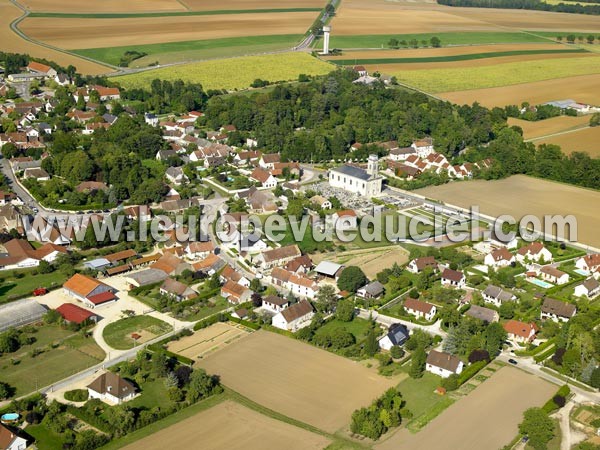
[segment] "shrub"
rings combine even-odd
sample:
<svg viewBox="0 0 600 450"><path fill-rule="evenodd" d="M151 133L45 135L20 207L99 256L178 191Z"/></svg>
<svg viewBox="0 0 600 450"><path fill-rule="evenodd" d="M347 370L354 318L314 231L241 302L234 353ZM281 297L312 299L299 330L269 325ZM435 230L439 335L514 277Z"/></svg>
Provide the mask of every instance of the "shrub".
<svg viewBox="0 0 600 450"><path fill-rule="evenodd" d="M454 374L453 374L448 377L443 379L442 380L441 385L447 392L456 390L459 386L459 379L458 375Z"/></svg>
<svg viewBox="0 0 600 450"><path fill-rule="evenodd" d="M391 348L390 352L391 356L395 359L399 359L403 357L405 355L405 351L399 346L395 345Z"/></svg>
<svg viewBox="0 0 600 450"><path fill-rule="evenodd" d="M83 402L88 400L88 395L89 397L88 391L85 389L75 389L77 390L72 390L65 392L64 396L66 400L72 401L75 402Z"/></svg>
<svg viewBox="0 0 600 450"><path fill-rule="evenodd" d="M490 361L489 351L485 350L473 350L469 356L468 359L470 363L473 363L481 361Z"/></svg>

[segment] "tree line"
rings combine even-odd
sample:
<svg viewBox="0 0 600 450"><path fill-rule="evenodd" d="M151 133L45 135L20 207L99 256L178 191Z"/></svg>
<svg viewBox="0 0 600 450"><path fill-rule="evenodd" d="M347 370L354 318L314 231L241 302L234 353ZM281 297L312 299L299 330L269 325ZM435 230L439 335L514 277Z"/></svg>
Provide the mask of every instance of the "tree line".
<svg viewBox="0 0 600 450"><path fill-rule="evenodd" d="M438 0L438 3L449 6L487 8L516 9L521 9L547 11L553 12L572 13L594 15L600 15L600 5L584 5L577 3L568 3L551 4L538 0Z"/></svg>

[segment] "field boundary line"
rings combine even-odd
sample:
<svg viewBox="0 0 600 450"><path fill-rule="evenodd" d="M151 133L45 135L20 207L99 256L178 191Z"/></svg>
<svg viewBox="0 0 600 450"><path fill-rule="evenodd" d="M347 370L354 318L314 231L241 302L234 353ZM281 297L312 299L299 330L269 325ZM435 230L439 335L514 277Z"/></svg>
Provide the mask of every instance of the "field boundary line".
<svg viewBox="0 0 600 450"><path fill-rule="evenodd" d="M587 129L592 128L590 125L580 127L569 130L566 130L559 132L534 138L526 139L525 142L534 142L540 140L549 138L563 135L568 134Z"/></svg>

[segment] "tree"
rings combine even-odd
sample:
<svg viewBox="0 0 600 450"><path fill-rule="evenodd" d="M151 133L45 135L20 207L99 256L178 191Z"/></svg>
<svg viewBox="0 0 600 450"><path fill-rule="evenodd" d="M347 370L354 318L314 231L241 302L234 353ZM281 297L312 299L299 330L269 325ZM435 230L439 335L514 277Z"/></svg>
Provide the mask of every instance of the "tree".
<svg viewBox="0 0 600 450"><path fill-rule="evenodd" d="M600 368L596 368L592 373L590 379L590 385L595 388L600 388Z"/></svg>
<svg viewBox="0 0 600 450"><path fill-rule="evenodd" d="M174 372L169 372L166 377L164 381L165 387L168 389L173 388L177 388L179 385L179 380Z"/></svg>
<svg viewBox="0 0 600 450"><path fill-rule="evenodd" d="M328 284L324 284L319 290L316 297L320 310L325 311L331 311L335 304L337 299L337 295L334 286Z"/></svg>
<svg viewBox="0 0 600 450"><path fill-rule="evenodd" d="M590 127L595 127L600 125L600 113L595 113L591 116L590 121Z"/></svg>
<svg viewBox="0 0 600 450"><path fill-rule="evenodd" d="M0 382L0 400L3 400L9 398L13 395L14 391L14 389L8 384L4 382Z"/></svg>
<svg viewBox="0 0 600 450"><path fill-rule="evenodd" d="M448 377L443 379L442 378L441 386L447 390L448 391L452 391L456 390L459 386L459 377L457 374L453 374Z"/></svg>
<svg viewBox="0 0 600 450"><path fill-rule="evenodd" d="M409 376L412 378L421 378L423 375L425 369L427 356L424 349L422 347L418 347L414 352L412 356L411 366L409 370Z"/></svg>
<svg viewBox="0 0 600 450"><path fill-rule="evenodd" d="M405 353L404 349L401 347L397 345L391 346L390 353L393 359L399 359L403 357Z"/></svg>
<svg viewBox="0 0 600 450"><path fill-rule="evenodd" d="M593 35L589 35L588 34L587 39L588 44L593 44L595 40L595 36Z"/></svg>
<svg viewBox="0 0 600 450"><path fill-rule="evenodd" d="M388 46L391 48L395 49L399 48L399 40L395 38L391 38L388 43Z"/></svg>
<svg viewBox="0 0 600 450"><path fill-rule="evenodd" d="M250 282L249 288L254 292L260 292L262 289L262 285L259 279L257 278L253 278Z"/></svg>
<svg viewBox="0 0 600 450"><path fill-rule="evenodd" d="M375 325L373 322L367 333L366 340L364 346L364 351L367 356L372 357L376 354L379 349L379 346L377 341L377 337L375 331Z"/></svg>
<svg viewBox="0 0 600 450"><path fill-rule="evenodd" d="M253 304L253 306L257 308L262 306L262 297L259 293L255 292L251 295L251 300Z"/></svg>
<svg viewBox="0 0 600 450"><path fill-rule="evenodd" d="M44 274L51 273L54 269L52 265L47 261L42 259L39 263L39 264L37 269L39 273Z"/></svg>
<svg viewBox="0 0 600 450"><path fill-rule="evenodd" d="M566 38L568 43L573 44L575 42L576 38L576 36L572 34L568 34Z"/></svg>
<svg viewBox="0 0 600 450"><path fill-rule="evenodd" d="M554 436L554 423L541 408L530 408L524 412L524 419L519 426L520 432L528 437L529 439L528 443L536 450L544 450L547 448L547 444Z"/></svg>
<svg viewBox="0 0 600 450"><path fill-rule="evenodd" d="M342 272L338 280L337 284L339 289L354 293L368 282L368 280L362 269L356 266L347 266Z"/></svg>
<svg viewBox="0 0 600 450"><path fill-rule="evenodd" d="M14 143L9 142L9 143L4 144L1 149L2 156L6 159L10 159L18 155L19 154L19 150L18 149Z"/></svg>
<svg viewBox="0 0 600 450"><path fill-rule="evenodd" d="M507 334L502 325L496 322L488 325L484 333L486 349L490 355L495 356L499 354L502 348L503 342L507 339Z"/></svg>
<svg viewBox="0 0 600 450"><path fill-rule="evenodd" d="M53 324L62 321L62 315L57 311L53 309L50 309L45 313L44 318L44 322L48 324Z"/></svg>
<svg viewBox="0 0 600 450"><path fill-rule="evenodd" d="M335 317L340 321L345 322L349 322L353 320L354 316L354 309L355 309L353 301L349 299L345 299L347 300L342 300L338 302L335 313Z"/></svg>
<svg viewBox="0 0 600 450"><path fill-rule="evenodd" d="M441 41L438 37L434 36L430 39L430 43L432 47L437 48L441 47Z"/></svg>

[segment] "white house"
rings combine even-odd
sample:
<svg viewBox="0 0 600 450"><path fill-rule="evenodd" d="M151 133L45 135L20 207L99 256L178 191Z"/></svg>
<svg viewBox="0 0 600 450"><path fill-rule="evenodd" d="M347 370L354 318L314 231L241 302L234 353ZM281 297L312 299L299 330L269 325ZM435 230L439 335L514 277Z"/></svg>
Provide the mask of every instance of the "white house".
<svg viewBox="0 0 600 450"><path fill-rule="evenodd" d="M600 254L588 254L576 260L575 266L579 269L587 272L592 273L600 269Z"/></svg>
<svg viewBox="0 0 600 450"><path fill-rule="evenodd" d="M4 426L5 425L0 424L0 448L3 450L25 450L27 447L27 442L24 438L20 437Z"/></svg>
<svg viewBox="0 0 600 450"><path fill-rule="evenodd" d="M437 311L436 306L427 302L422 301L408 297L404 303L404 309L407 313L412 315L418 318L423 318L428 321L433 320Z"/></svg>
<svg viewBox="0 0 600 450"><path fill-rule="evenodd" d="M289 278L287 287L293 294L299 297L312 299L315 298L319 288L318 284L314 281L308 278L292 274Z"/></svg>
<svg viewBox="0 0 600 450"><path fill-rule="evenodd" d="M393 323L389 328L388 333L381 338L378 342L380 348L388 351L394 346L399 346L404 344L409 337L409 331L405 325L398 323Z"/></svg>
<svg viewBox="0 0 600 450"><path fill-rule="evenodd" d="M594 297L600 293L600 283L594 278L588 278L582 283L575 287L574 292L575 296L584 297L590 298L590 299Z"/></svg>
<svg viewBox="0 0 600 450"><path fill-rule="evenodd" d="M257 182L261 183L262 187L269 188L273 188L277 186L277 180L271 173L264 169L260 168L255 168L249 177L249 179Z"/></svg>
<svg viewBox="0 0 600 450"><path fill-rule="evenodd" d="M96 379L89 385L87 387L90 399L99 399L102 401L118 405L133 399L136 395L135 388L131 383L125 380L113 372L106 372Z"/></svg>
<svg viewBox="0 0 600 450"><path fill-rule="evenodd" d="M274 313L278 313L289 307L290 302L287 300L278 296L271 295L266 297L262 301L262 305L263 309L265 309Z"/></svg>
<svg viewBox="0 0 600 450"><path fill-rule="evenodd" d="M464 367L464 363L457 357L447 353L434 350L431 350L427 357L426 364L426 370L443 378L446 378L453 374L460 374Z"/></svg>
<svg viewBox="0 0 600 450"><path fill-rule="evenodd" d="M441 282L442 286L449 287L455 287L461 289L466 286L466 277L462 272L447 268L443 272L441 278Z"/></svg>
<svg viewBox="0 0 600 450"><path fill-rule="evenodd" d="M275 315L272 320L272 325L280 329L294 332L310 324L311 321L314 315L314 311L312 306L307 300L301 300Z"/></svg>
<svg viewBox="0 0 600 450"><path fill-rule="evenodd" d="M540 269L540 275L542 279L551 283L558 285L560 285L568 283L570 278L568 274L554 267L550 266L545 266Z"/></svg>
<svg viewBox="0 0 600 450"><path fill-rule="evenodd" d="M347 230L356 229L358 226L358 219L355 211L350 209L346 210L338 211L332 215L332 220L336 230Z"/></svg>
<svg viewBox="0 0 600 450"><path fill-rule="evenodd" d="M177 185L180 185L184 183L189 182L189 178L185 174L182 167L169 167L165 173L166 178L171 182Z"/></svg>
<svg viewBox="0 0 600 450"><path fill-rule="evenodd" d="M407 266L407 271L414 273L418 273L422 272L426 268L432 268L433 270L437 270L438 266L437 262L433 256L424 257L416 258L409 262Z"/></svg>
<svg viewBox="0 0 600 450"><path fill-rule="evenodd" d="M546 298L543 303L541 309L541 319L544 320L549 319L555 322L568 322L576 313L577 309L575 305L557 300L552 298Z"/></svg>
<svg viewBox="0 0 600 450"><path fill-rule="evenodd" d="M310 201L312 204L316 204L319 207L324 210L331 209L332 205L330 201L324 197L319 195L314 195L316 196L311 197Z"/></svg>
<svg viewBox="0 0 600 450"><path fill-rule="evenodd" d="M538 329L534 323L528 323L522 322L515 320L510 320L504 324L504 328L507 333L507 338L515 342L522 343L527 343L533 341L535 338L536 333Z"/></svg>
<svg viewBox="0 0 600 450"><path fill-rule="evenodd" d="M379 174L379 167L377 155L370 155L368 161L368 166L367 170L347 164L329 171L328 179L330 186L343 189L347 191L359 194L366 197L378 196L382 191L382 186L383 178Z"/></svg>
<svg viewBox="0 0 600 450"><path fill-rule="evenodd" d="M488 303L491 303L497 307L500 307L504 302L514 301L518 298L515 295L507 291L505 291L499 287L494 285L488 285L484 291L482 292L483 300Z"/></svg>
<svg viewBox="0 0 600 450"><path fill-rule="evenodd" d="M484 257L484 264L490 267L497 268L507 267L512 263L516 261L515 256L506 248L503 247L492 251Z"/></svg>
<svg viewBox="0 0 600 450"><path fill-rule="evenodd" d="M380 297L384 293L385 289L382 283L376 280L376 281L367 284L359 289L356 293L357 296L366 299L371 299Z"/></svg>
<svg viewBox="0 0 600 450"><path fill-rule="evenodd" d="M427 158L430 154L434 152L433 138L427 137L422 139L416 140L411 144L411 147L414 148L420 158Z"/></svg>
<svg viewBox="0 0 600 450"><path fill-rule="evenodd" d="M540 262L551 262L553 258L552 254L542 243L538 242L534 242L526 246L520 248L517 252L516 258L518 262L522 264L527 261Z"/></svg>

